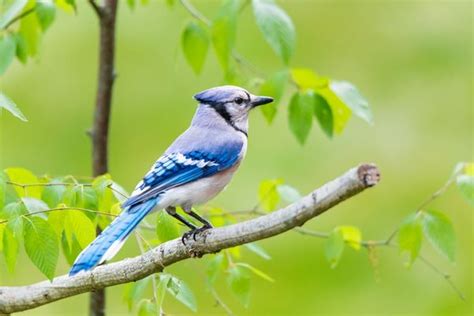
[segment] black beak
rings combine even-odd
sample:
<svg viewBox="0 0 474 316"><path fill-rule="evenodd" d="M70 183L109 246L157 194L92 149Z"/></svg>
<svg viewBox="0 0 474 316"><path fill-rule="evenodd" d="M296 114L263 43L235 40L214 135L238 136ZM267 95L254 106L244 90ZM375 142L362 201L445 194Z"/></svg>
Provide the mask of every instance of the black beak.
<svg viewBox="0 0 474 316"><path fill-rule="evenodd" d="M270 97L264 96L255 96L251 102L252 108L262 105L267 104L273 102L274 99Z"/></svg>

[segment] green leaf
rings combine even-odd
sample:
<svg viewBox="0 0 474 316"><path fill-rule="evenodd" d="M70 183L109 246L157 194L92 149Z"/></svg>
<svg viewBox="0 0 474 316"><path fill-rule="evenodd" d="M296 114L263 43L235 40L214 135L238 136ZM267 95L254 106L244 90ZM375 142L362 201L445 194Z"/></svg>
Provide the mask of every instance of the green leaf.
<svg viewBox="0 0 474 316"><path fill-rule="evenodd" d="M207 32L205 28L200 24L196 22L192 21L187 25L182 34L182 48L187 61L197 75L201 72L203 65L205 61L209 45L209 40Z"/></svg>
<svg viewBox="0 0 474 316"><path fill-rule="evenodd" d="M260 183L258 194L259 202L265 211L271 211L275 209L279 202L280 198L277 188L284 181L280 179L272 179L270 180L265 180Z"/></svg>
<svg viewBox="0 0 474 316"><path fill-rule="evenodd" d="M422 227L417 212L407 217L403 222L398 233L398 237L399 249L402 254L406 252L409 256L409 260L405 264L409 267L413 263L418 256L421 248L422 240Z"/></svg>
<svg viewBox="0 0 474 316"><path fill-rule="evenodd" d="M288 64L294 50L296 37L294 25L289 17L284 10L283 10L271 0L253 0L253 9L258 27L263 34L266 40L278 56L282 59L285 64Z"/></svg>
<svg viewBox="0 0 474 316"><path fill-rule="evenodd" d="M442 254L447 257L450 261L454 262L455 258L456 238L453 226L449 218L443 213L430 210L432 211L422 212L423 231L425 235L432 245Z"/></svg>
<svg viewBox="0 0 474 316"><path fill-rule="evenodd" d="M308 68L291 68L291 75L292 79L296 84L300 90L305 90L310 89L323 88L328 86L329 82L328 78L321 77L312 70Z"/></svg>
<svg viewBox="0 0 474 316"><path fill-rule="evenodd" d="M28 213L25 206L22 202L13 202L6 205L0 212L1 217L8 220L7 226L11 229L17 239L21 239L21 237L23 230L23 220L22 216Z"/></svg>
<svg viewBox="0 0 474 316"><path fill-rule="evenodd" d="M21 199L26 208L29 213L43 212L49 209L48 205L43 201L39 199L27 197L25 197ZM43 215L45 214L40 214Z"/></svg>
<svg viewBox="0 0 474 316"><path fill-rule="evenodd" d="M262 271L254 267L249 264L240 262L235 264L236 266L243 267L254 273L254 274L267 281L271 282L275 282L275 280L268 275Z"/></svg>
<svg viewBox="0 0 474 316"><path fill-rule="evenodd" d="M268 123L272 122L277 112L277 107L282 97L284 92L285 86L288 80L288 71L284 70L275 73L266 80L261 86L260 90L260 94L263 95L272 96L275 100L271 103L260 107L263 114Z"/></svg>
<svg viewBox="0 0 474 316"><path fill-rule="evenodd" d="M343 253L344 249L344 238L343 234L340 229L335 228L332 232L328 238L325 243L325 254L326 258L330 264L331 268L335 268L337 265Z"/></svg>
<svg viewBox="0 0 474 316"><path fill-rule="evenodd" d="M228 270L229 273L227 278L227 282L229 287L232 292L244 307L247 308L250 302L250 278L248 269L234 265L233 267Z"/></svg>
<svg viewBox="0 0 474 316"><path fill-rule="evenodd" d="M60 235L61 245L63 252L64 255L68 263L71 267L82 250L76 238L74 236L72 240L72 245L70 246L66 238L64 233Z"/></svg>
<svg viewBox="0 0 474 316"><path fill-rule="evenodd" d="M176 238L180 236L176 220L169 215L163 211L159 211L157 217L156 233L159 239L162 243Z"/></svg>
<svg viewBox="0 0 474 316"><path fill-rule="evenodd" d="M157 306L155 303L148 299L144 299L140 301L138 307L138 316L153 316L157 315Z"/></svg>
<svg viewBox="0 0 474 316"><path fill-rule="evenodd" d="M474 206L474 176L465 174L462 174L456 177L456 184L458 188L467 201L473 206Z"/></svg>
<svg viewBox="0 0 474 316"><path fill-rule="evenodd" d="M334 120L332 110L326 100L319 94L315 93L314 96L314 114L318 121L321 128L326 135L330 138L332 138L334 129Z"/></svg>
<svg viewBox="0 0 474 316"><path fill-rule="evenodd" d="M210 261L208 262L207 271L206 270L208 283L212 286L215 282L220 272L224 271L227 267L228 265L228 261L224 254L223 253L219 253L219 254L214 255Z"/></svg>
<svg viewBox="0 0 474 316"><path fill-rule="evenodd" d="M3 250L3 240L4 232L6 228L6 223L1 223L0 224L0 252L4 251ZM4 219L3 220L0 216L0 222L2 222Z"/></svg>
<svg viewBox="0 0 474 316"><path fill-rule="evenodd" d="M197 304L196 300L192 291L187 284L183 281L173 276L172 276L168 284L167 289L170 294L190 309L195 312L197 311Z"/></svg>
<svg viewBox="0 0 474 316"><path fill-rule="evenodd" d="M58 239L53 229L46 220L39 217L31 217L25 221L24 240L24 244L26 252L29 257L34 264L49 280L53 280L59 253Z"/></svg>
<svg viewBox="0 0 474 316"><path fill-rule="evenodd" d="M21 33L15 33L14 36L15 36L16 44L16 55L19 61L23 63L24 65L27 61L28 57L28 49L27 44L24 38Z"/></svg>
<svg viewBox="0 0 474 316"><path fill-rule="evenodd" d="M258 244L254 243L248 243L244 245L246 248L256 254L262 258L266 260L270 260L271 258L271 257L266 250L259 246Z"/></svg>
<svg viewBox="0 0 474 316"><path fill-rule="evenodd" d="M293 203L297 201L302 198L302 197L298 190L286 184L282 184L277 187L277 190L279 194L285 201L289 203Z"/></svg>
<svg viewBox="0 0 474 316"><path fill-rule="evenodd" d="M46 31L50 25L51 25L54 20L56 12L56 9L53 2L51 1L43 1L39 2L39 0L36 5L36 13L41 27L43 31Z"/></svg>
<svg viewBox="0 0 474 316"><path fill-rule="evenodd" d="M5 226L3 234L3 251L8 270L11 273L13 273L15 268L16 263L19 250L18 240L15 236L13 231L7 226Z"/></svg>
<svg viewBox="0 0 474 316"><path fill-rule="evenodd" d="M113 202L113 193L109 187L114 183L111 179L110 175L106 174L98 177L92 182L92 188L96 191L98 203L98 210L104 212L110 212Z"/></svg>
<svg viewBox="0 0 474 316"><path fill-rule="evenodd" d="M6 109L6 110L19 119L25 122L27 122L28 121L21 111L13 101L4 94L0 92L0 113L2 108Z"/></svg>
<svg viewBox="0 0 474 316"><path fill-rule="evenodd" d="M300 143L304 144L308 136L311 129L312 123L312 118L314 105L314 101L313 94L310 92L301 93L303 92L296 92L293 96L290 101L289 110L289 123L290 129Z"/></svg>
<svg viewBox="0 0 474 316"><path fill-rule="evenodd" d="M39 182L38 178L30 171L26 169L22 168L8 168L4 170L8 176L11 182L18 184L38 184ZM23 188L15 185L15 189L19 197L33 197L39 199L41 198L41 194L42 188L39 186L31 186Z"/></svg>
<svg viewBox="0 0 474 316"><path fill-rule="evenodd" d="M0 29L4 29L15 17L19 15L25 6L27 4L28 0L14 0L10 6L0 17Z"/></svg>
<svg viewBox="0 0 474 316"><path fill-rule="evenodd" d="M341 134L350 118L352 114L351 109L345 104L327 87L325 87L316 89L317 94L324 98L331 108L332 113L333 117L333 125L334 123L333 129L335 134Z"/></svg>
<svg viewBox="0 0 474 316"><path fill-rule="evenodd" d="M82 212L78 210L69 210L60 212L65 212L64 229L65 235L70 247L72 246L72 240L73 236L76 238L79 244L82 249L86 248L96 237L96 231L95 226L91 220Z"/></svg>
<svg viewBox="0 0 474 316"><path fill-rule="evenodd" d="M360 250L362 238L362 235L360 231L357 227L353 226L339 226L338 225L337 230L341 232L344 240L348 245L356 250Z"/></svg>
<svg viewBox="0 0 474 316"><path fill-rule="evenodd" d="M7 35L1 38L0 39L0 76L4 74L13 60L15 56L16 50L16 41L14 35L10 34L7 34Z"/></svg>
<svg viewBox="0 0 474 316"><path fill-rule="evenodd" d="M1 170L0 171L0 210L2 210L5 204L6 200L6 185L7 177L5 173ZM1 242L0 244L1 246Z"/></svg>
<svg viewBox="0 0 474 316"><path fill-rule="evenodd" d="M71 14L75 13L76 9L76 5L74 0L56 0L55 2L58 8L59 8L65 12Z"/></svg>
<svg viewBox="0 0 474 316"><path fill-rule="evenodd" d="M27 50L29 56L35 56L37 53L40 40L40 27L36 12L23 17L20 21L20 26L19 31L25 42ZM25 9L30 9L34 8L35 4L34 2L30 2Z"/></svg>
<svg viewBox="0 0 474 316"><path fill-rule="evenodd" d="M128 199L129 195L129 194L122 186L115 182L112 182L111 186L110 187L115 198L121 203L123 203Z"/></svg>
<svg viewBox="0 0 474 316"><path fill-rule="evenodd" d="M42 193L42 200L47 203L47 204L50 208L54 208L58 206L59 204L63 199L64 194L66 191L66 187L63 185L51 185L45 187ZM63 182L59 179L55 179L50 182L50 184L56 184L61 183Z"/></svg>
<svg viewBox="0 0 474 316"><path fill-rule="evenodd" d="M232 51L235 45L237 16L239 5L238 1L231 0L227 0L220 9L216 18L212 21L211 30L211 39L220 65L226 74L229 70L229 64Z"/></svg>
<svg viewBox="0 0 474 316"><path fill-rule="evenodd" d="M355 86L348 82L344 81L331 81L329 86L332 91L336 94L339 99L343 102L351 109L353 113L361 118L370 124L373 124L373 116L369 107L368 101L362 96Z"/></svg>
<svg viewBox="0 0 474 316"><path fill-rule="evenodd" d="M151 280L151 276L146 278L142 279L135 282L129 283L126 285L123 297L124 301L128 304L128 308L131 312L134 306L143 296Z"/></svg>
<svg viewBox="0 0 474 316"><path fill-rule="evenodd" d="M135 1L136 0L127 0L127 4L129 8L133 10L134 9L136 4Z"/></svg>

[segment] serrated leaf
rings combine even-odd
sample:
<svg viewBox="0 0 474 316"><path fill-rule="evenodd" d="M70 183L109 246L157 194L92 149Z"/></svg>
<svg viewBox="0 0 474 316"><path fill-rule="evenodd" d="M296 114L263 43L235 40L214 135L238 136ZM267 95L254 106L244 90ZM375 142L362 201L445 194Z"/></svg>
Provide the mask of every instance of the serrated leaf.
<svg viewBox="0 0 474 316"><path fill-rule="evenodd" d="M172 276L168 284L167 289L170 294L190 309L195 312L197 311L197 304L196 300L192 291L189 287L184 281Z"/></svg>
<svg viewBox="0 0 474 316"><path fill-rule="evenodd" d="M278 56L282 59L285 64L288 64L294 50L296 38L295 29L290 17L286 14L287 13L271 0L253 0L253 9L258 27L263 34L265 39L269 44Z"/></svg>
<svg viewBox="0 0 474 316"><path fill-rule="evenodd" d="M24 245L27 254L33 263L49 280L53 280L59 253L58 239L53 229L46 220L39 217L31 217L25 221L24 238Z"/></svg>
<svg viewBox="0 0 474 316"><path fill-rule="evenodd" d="M342 102L350 108L354 114L358 116L370 124L373 124L373 116L369 107L368 101L362 96L355 86L348 82L344 81L331 81L329 85L330 88Z"/></svg>
<svg viewBox="0 0 474 316"><path fill-rule="evenodd" d="M8 270L11 273L13 273L15 268L16 263L19 250L19 246L18 241L10 227L6 226L3 230L3 251Z"/></svg>
<svg viewBox="0 0 474 316"><path fill-rule="evenodd" d="M24 115L15 103L9 98L4 94L0 92L0 112L2 108L6 110L19 119L25 122L27 122L28 121Z"/></svg>
<svg viewBox="0 0 474 316"><path fill-rule="evenodd" d="M416 213L410 215L403 221L398 233L398 237L399 249L401 253L408 253L409 259L405 264L409 267L413 263L418 256L421 248L422 240L422 228L419 217Z"/></svg>
<svg viewBox="0 0 474 316"><path fill-rule="evenodd" d="M360 231L357 227L353 226L338 226L337 228L342 234L344 240L348 245L356 250L360 250L361 245L362 235Z"/></svg>
<svg viewBox="0 0 474 316"><path fill-rule="evenodd" d="M443 213L431 210L432 211L423 212L422 215L423 231L425 235L432 245L443 255L447 257L450 261L454 262L455 258L456 238L453 226L449 218Z"/></svg>
<svg viewBox="0 0 474 316"><path fill-rule="evenodd" d="M282 184L277 187L277 190L281 198L285 200L285 201L289 203L293 203L301 199L302 197L298 190L286 184Z"/></svg>
<svg viewBox="0 0 474 316"><path fill-rule="evenodd" d="M326 258L330 264L331 268L335 268L337 265L343 253L345 244L344 243L344 237L342 232L338 229L334 229L329 236L325 243L325 248L324 246L325 254Z"/></svg>
<svg viewBox="0 0 474 316"><path fill-rule="evenodd" d="M238 1L227 0L220 9L216 18L212 21L211 30L211 37L215 52L220 65L226 74L229 70L229 64L232 51L235 45L237 14L239 8Z"/></svg>
<svg viewBox="0 0 474 316"><path fill-rule="evenodd" d="M176 238L180 236L176 220L169 215L163 211L159 211L157 217L156 233L159 239L162 243Z"/></svg>
<svg viewBox="0 0 474 316"><path fill-rule="evenodd" d="M36 13L41 27L43 31L47 30L54 20L56 12L55 4L51 1L38 1L36 5Z"/></svg>
<svg viewBox="0 0 474 316"><path fill-rule="evenodd" d="M123 296L123 300L127 303L129 311L133 311L132 310L134 306L143 296L152 278L148 277L143 279L142 279L135 282L129 283L126 285L125 290Z"/></svg>
<svg viewBox="0 0 474 316"><path fill-rule="evenodd" d="M304 144L308 136L311 129L314 104L313 95L308 92L296 92L293 96L290 101L288 114L289 124L290 129L300 143L300 144Z"/></svg>
<svg viewBox="0 0 474 316"><path fill-rule="evenodd" d="M272 179L270 180L265 180L261 182L259 188L258 192L259 202L265 211L273 211L276 207L280 201L280 197L277 188L284 181L280 179Z"/></svg>
<svg viewBox="0 0 474 316"><path fill-rule="evenodd" d="M54 208L58 206L61 202L63 200L63 196L66 191L66 186L62 185L51 185L45 187L42 193L42 200L47 203L47 204L50 208ZM63 182L59 179L54 179L49 183L52 184L58 184Z"/></svg>
<svg viewBox="0 0 474 316"><path fill-rule="evenodd" d="M324 98L331 108L332 113L333 117L333 125L334 123L333 129L335 134L341 134L348 122L351 117L352 113L351 109L346 105L327 87L326 87L316 89L316 93Z"/></svg>
<svg viewBox="0 0 474 316"><path fill-rule="evenodd" d="M236 263L235 265L246 268L247 269L256 275L265 280L271 282L275 282L275 280L268 275L262 271L250 265L250 264L239 262L240 263Z"/></svg>
<svg viewBox="0 0 474 316"><path fill-rule="evenodd" d="M0 76L4 74L13 60L15 56L16 52L16 41L14 35L8 34L1 38L0 39Z"/></svg>
<svg viewBox="0 0 474 316"><path fill-rule="evenodd" d="M277 112L277 107L282 97L284 92L285 86L288 80L288 71L284 70L275 73L271 76L261 85L260 90L260 94L263 95L272 96L275 100L271 103L260 107L262 112L268 123L272 122Z"/></svg>
<svg viewBox="0 0 474 316"><path fill-rule="evenodd" d="M11 182L24 185L25 184L35 184L39 183L38 178L30 171L26 169L22 168L8 168L4 170L8 176ZM15 186L15 189L19 197L31 197L39 199L41 198L42 187L38 186L31 186L26 188Z"/></svg>
<svg viewBox="0 0 474 316"><path fill-rule="evenodd" d="M461 174L456 177L456 184L458 188L467 201L467 202L473 206L474 206L474 176L465 174Z"/></svg>
<svg viewBox="0 0 474 316"><path fill-rule="evenodd" d="M27 4L28 0L14 0L11 4L0 17L0 29L4 29L15 17L19 15L25 6Z"/></svg>
<svg viewBox="0 0 474 316"><path fill-rule="evenodd" d="M182 40L181 38L183 52L189 65L190 65L196 74L200 73L204 64L207 55L209 44L209 40L207 30L200 24L196 22L192 21L187 25L182 34Z"/></svg>
<svg viewBox="0 0 474 316"><path fill-rule="evenodd" d="M332 138L334 129L334 120L332 110L328 103L320 94L314 93L314 114L319 123L320 126L324 133L330 138Z"/></svg>
<svg viewBox="0 0 474 316"><path fill-rule="evenodd" d="M270 260L271 258L271 257L266 250L259 246L258 244L254 243L248 243L244 245L246 248L256 254L262 258L266 260Z"/></svg>
<svg viewBox="0 0 474 316"><path fill-rule="evenodd" d="M235 296L246 309L249 305L250 301L250 278L248 269L238 266L234 266L228 270L227 283L230 289Z"/></svg>

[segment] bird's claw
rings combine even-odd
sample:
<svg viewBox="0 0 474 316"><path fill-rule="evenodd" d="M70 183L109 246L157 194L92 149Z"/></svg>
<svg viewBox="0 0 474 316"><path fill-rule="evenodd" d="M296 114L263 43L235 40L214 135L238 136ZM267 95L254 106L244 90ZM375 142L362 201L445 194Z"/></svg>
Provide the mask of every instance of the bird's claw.
<svg viewBox="0 0 474 316"><path fill-rule="evenodd" d="M187 240L192 237L193 240L196 241L196 236L201 233L211 228L212 228L212 226L204 225L205 226L188 231L187 232L183 234L182 238L181 238L183 245L186 245L186 240Z"/></svg>

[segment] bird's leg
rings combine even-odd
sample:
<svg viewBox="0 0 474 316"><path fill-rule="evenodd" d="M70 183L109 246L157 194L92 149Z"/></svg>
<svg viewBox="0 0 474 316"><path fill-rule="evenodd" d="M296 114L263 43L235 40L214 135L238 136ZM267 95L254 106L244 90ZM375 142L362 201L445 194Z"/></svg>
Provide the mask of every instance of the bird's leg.
<svg viewBox="0 0 474 316"><path fill-rule="evenodd" d="M192 230L198 229L197 228L197 227L188 221L186 219L176 212L176 208L172 206L168 206L170 207L165 208L166 212L173 217L188 227Z"/></svg>
<svg viewBox="0 0 474 316"><path fill-rule="evenodd" d="M193 229L189 231L184 234L182 239L185 244L184 240L189 238L192 234L193 239L196 240L196 235L201 232L211 228L213 227L210 222L205 219L196 213L192 210L192 206L184 205L183 204L182 208L185 213L191 216L203 224L203 226L202 227Z"/></svg>

